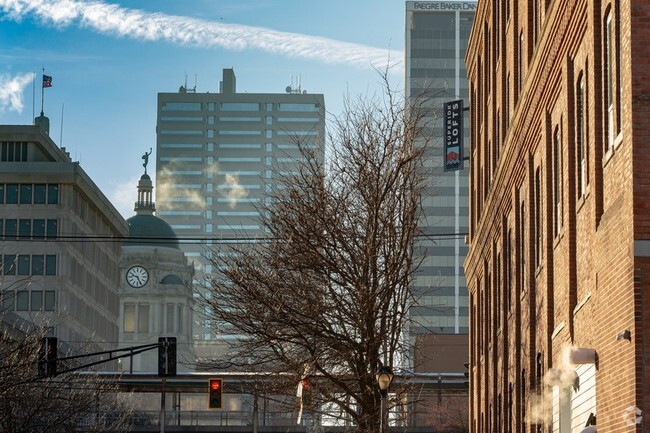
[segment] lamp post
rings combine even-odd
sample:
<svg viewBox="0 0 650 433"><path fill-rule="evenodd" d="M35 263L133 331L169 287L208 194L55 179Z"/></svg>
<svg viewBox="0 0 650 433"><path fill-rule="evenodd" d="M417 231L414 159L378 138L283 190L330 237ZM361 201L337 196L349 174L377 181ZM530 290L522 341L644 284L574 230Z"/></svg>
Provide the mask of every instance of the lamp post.
<svg viewBox="0 0 650 433"><path fill-rule="evenodd" d="M394 375L391 368L388 366L380 366L377 371L375 377L380 390L381 399L380 418L380 433L385 433L387 429L387 398L388 390L392 382Z"/></svg>

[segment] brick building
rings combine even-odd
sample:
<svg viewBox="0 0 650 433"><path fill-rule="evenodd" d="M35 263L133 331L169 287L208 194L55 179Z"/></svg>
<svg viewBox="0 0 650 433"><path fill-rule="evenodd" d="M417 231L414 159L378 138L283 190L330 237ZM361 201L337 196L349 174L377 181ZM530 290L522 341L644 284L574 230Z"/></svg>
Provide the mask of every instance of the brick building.
<svg viewBox="0 0 650 433"><path fill-rule="evenodd" d="M470 424L472 432L533 432L632 431L636 422L650 429L650 354L644 343L650 336L650 289L650 151L650 115L648 105L650 90L650 2L643 0L484 0L479 2L466 58L471 98L470 248L464 265L470 294Z"/></svg>

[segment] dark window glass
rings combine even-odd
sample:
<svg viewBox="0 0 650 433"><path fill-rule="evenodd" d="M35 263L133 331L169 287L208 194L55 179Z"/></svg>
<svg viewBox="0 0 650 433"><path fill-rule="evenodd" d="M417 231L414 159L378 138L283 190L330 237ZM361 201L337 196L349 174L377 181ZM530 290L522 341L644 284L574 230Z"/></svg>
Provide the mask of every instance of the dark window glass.
<svg viewBox="0 0 650 433"><path fill-rule="evenodd" d="M577 111L576 116L576 144L577 166L577 188L578 198L582 197L586 191L586 166L584 142L584 82L581 75L577 84L576 107Z"/></svg>
<svg viewBox="0 0 650 433"><path fill-rule="evenodd" d="M31 220L29 219L20 219L19 222L19 237L22 238L30 238L31 236Z"/></svg>
<svg viewBox="0 0 650 433"><path fill-rule="evenodd" d="M18 223L16 219L6 219L5 222L5 235L6 239L15 239L17 235L17 223Z"/></svg>
<svg viewBox="0 0 650 433"><path fill-rule="evenodd" d="M28 255L19 255L18 258L18 275L30 275L30 256Z"/></svg>
<svg viewBox="0 0 650 433"><path fill-rule="evenodd" d="M11 290L6 290L1 293L2 302L1 304L3 309L11 311L14 309L15 303L15 292Z"/></svg>
<svg viewBox="0 0 650 433"><path fill-rule="evenodd" d="M29 291L22 290L17 292L16 301L16 311L28 311L29 307Z"/></svg>
<svg viewBox="0 0 650 433"><path fill-rule="evenodd" d="M45 291L44 306L44 310L47 311L53 311L55 306L55 291Z"/></svg>
<svg viewBox="0 0 650 433"><path fill-rule="evenodd" d="M34 219L32 224L33 236L35 238L44 238L45 236L45 220L43 219Z"/></svg>
<svg viewBox="0 0 650 433"><path fill-rule="evenodd" d="M46 258L46 265L45 270L46 270L45 274L48 275L56 275L56 255L47 255Z"/></svg>
<svg viewBox="0 0 650 433"><path fill-rule="evenodd" d="M18 202L18 184L7 184L6 187L6 203L9 204L17 204Z"/></svg>
<svg viewBox="0 0 650 433"><path fill-rule="evenodd" d="M48 184L48 188L47 201L48 204L58 204L59 200L58 199L58 184Z"/></svg>
<svg viewBox="0 0 650 433"><path fill-rule="evenodd" d="M57 231L58 223L56 219L48 219L47 222L47 237L50 238L56 238L57 234Z"/></svg>
<svg viewBox="0 0 650 433"><path fill-rule="evenodd" d="M32 275L43 275L44 271L44 255L33 255L32 258Z"/></svg>
<svg viewBox="0 0 650 433"><path fill-rule="evenodd" d="M35 184L34 187L34 204L45 204L46 202L46 185L44 184Z"/></svg>
<svg viewBox="0 0 650 433"><path fill-rule="evenodd" d="M23 204L31 204L32 202L32 184L21 184L20 187L20 203Z"/></svg>
<svg viewBox="0 0 650 433"><path fill-rule="evenodd" d="M0 219L0 237L1 239L4 234L4 220L2 219Z"/></svg>
<svg viewBox="0 0 650 433"><path fill-rule="evenodd" d="M3 274L6 275L15 275L16 273L15 263L16 261L16 255L4 255L3 260Z"/></svg>
<svg viewBox="0 0 650 433"><path fill-rule="evenodd" d="M31 300L30 311L41 311L43 308L43 292L41 291L31 291Z"/></svg>
<svg viewBox="0 0 650 433"><path fill-rule="evenodd" d="M5 200L5 184L0 184L0 204L4 204Z"/></svg>

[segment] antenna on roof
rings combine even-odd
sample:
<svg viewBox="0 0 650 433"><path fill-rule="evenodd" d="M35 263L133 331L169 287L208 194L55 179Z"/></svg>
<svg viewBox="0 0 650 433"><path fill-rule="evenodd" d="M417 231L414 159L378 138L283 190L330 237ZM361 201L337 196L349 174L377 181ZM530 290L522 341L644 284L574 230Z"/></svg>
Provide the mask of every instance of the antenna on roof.
<svg viewBox="0 0 650 433"><path fill-rule="evenodd" d="M294 87L294 83L293 76L294 75L290 74L290 85L285 88L286 93L293 94L306 94L307 92L306 90L302 90L301 83L301 75L299 74L297 80L296 78L296 83Z"/></svg>

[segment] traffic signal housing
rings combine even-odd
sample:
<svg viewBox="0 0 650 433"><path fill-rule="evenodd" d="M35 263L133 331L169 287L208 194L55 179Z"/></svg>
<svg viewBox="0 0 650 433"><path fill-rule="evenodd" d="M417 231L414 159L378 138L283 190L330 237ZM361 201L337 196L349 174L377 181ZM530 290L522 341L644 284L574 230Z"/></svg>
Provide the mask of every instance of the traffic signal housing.
<svg viewBox="0 0 650 433"><path fill-rule="evenodd" d="M177 342L176 337L159 337L158 342L158 376L162 377L177 376L177 358L176 354Z"/></svg>
<svg viewBox="0 0 650 433"><path fill-rule="evenodd" d="M222 397L223 383L223 379L217 378L210 378L209 381L209 396L208 407L211 409L222 409Z"/></svg>
<svg viewBox="0 0 650 433"><path fill-rule="evenodd" d="M57 343L58 341L56 337L43 337L41 340L41 344L39 352L38 371L39 376L44 377L54 377L57 373L57 358L58 354L57 349Z"/></svg>

